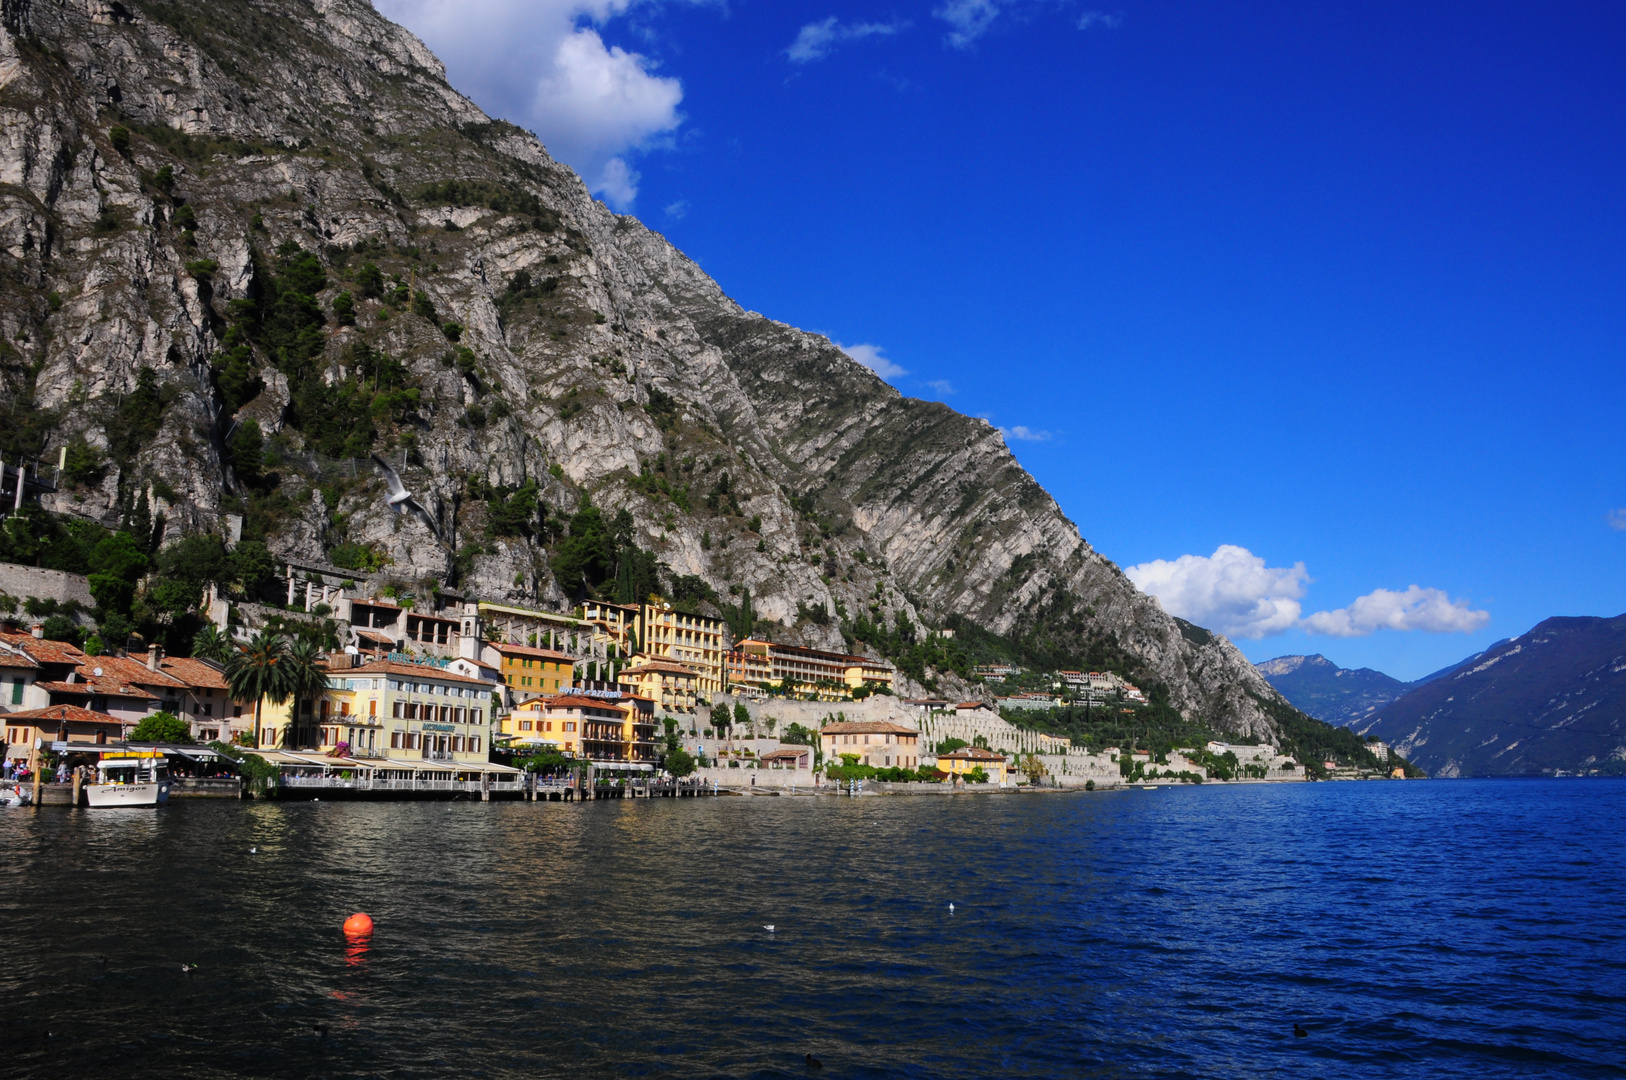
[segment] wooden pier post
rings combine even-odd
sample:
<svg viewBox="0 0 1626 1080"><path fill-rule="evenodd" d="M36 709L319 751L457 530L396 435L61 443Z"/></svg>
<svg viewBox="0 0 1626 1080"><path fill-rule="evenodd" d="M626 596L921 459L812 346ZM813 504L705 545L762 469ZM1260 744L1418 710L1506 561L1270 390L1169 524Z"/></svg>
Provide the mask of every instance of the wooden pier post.
<svg viewBox="0 0 1626 1080"><path fill-rule="evenodd" d="M72 775L72 806L78 807L80 804L83 781L83 766L75 768Z"/></svg>

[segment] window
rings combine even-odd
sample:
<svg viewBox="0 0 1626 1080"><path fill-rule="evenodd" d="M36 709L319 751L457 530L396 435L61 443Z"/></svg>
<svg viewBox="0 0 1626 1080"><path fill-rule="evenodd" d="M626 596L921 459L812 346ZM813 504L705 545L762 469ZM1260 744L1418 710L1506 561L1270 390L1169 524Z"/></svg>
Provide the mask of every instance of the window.
<svg viewBox="0 0 1626 1080"><path fill-rule="evenodd" d="M522 731L532 731L532 722L528 720L522 720L519 724L519 729Z"/></svg>
<svg viewBox="0 0 1626 1080"><path fill-rule="evenodd" d="M205 703L202 707L202 714L206 717L212 716L212 704Z"/></svg>
<svg viewBox="0 0 1626 1080"><path fill-rule="evenodd" d="M394 718L403 718L404 713L403 708L404 703L398 699L393 702L393 710L392 714Z"/></svg>
<svg viewBox="0 0 1626 1080"><path fill-rule="evenodd" d="M577 726L576 722L570 722L568 721L563 723L562 730L566 732L573 732L577 731Z"/></svg>
<svg viewBox="0 0 1626 1080"><path fill-rule="evenodd" d="M20 676L15 679L13 684L11 705L23 704L23 697L25 686L24 678Z"/></svg>
<svg viewBox="0 0 1626 1080"><path fill-rule="evenodd" d="M240 718L243 714L243 706L233 706L233 718Z"/></svg>
<svg viewBox="0 0 1626 1080"><path fill-rule="evenodd" d="M482 710L478 709L470 709L470 723L478 724L482 722Z"/></svg>
<svg viewBox="0 0 1626 1080"><path fill-rule="evenodd" d="M474 753L478 753L480 750L480 745L481 739L477 736L468 738L469 746L469 752Z"/></svg>
<svg viewBox="0 0 1626 1080"><path fill-rule="evenodd" d="M371 699L369 702L369 716L375 718L377 717L377 709L378 703L376 699Z"/></svg>

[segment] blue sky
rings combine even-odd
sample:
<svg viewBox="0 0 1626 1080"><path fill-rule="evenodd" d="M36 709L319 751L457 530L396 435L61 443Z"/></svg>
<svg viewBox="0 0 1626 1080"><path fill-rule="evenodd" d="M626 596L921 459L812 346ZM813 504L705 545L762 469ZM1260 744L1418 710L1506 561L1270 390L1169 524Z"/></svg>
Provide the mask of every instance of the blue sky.
<svg viewBox="0 0 1626 1080"><path fill-rule="evenodd" d="M446 58L452 80L489 111L537 131L602 197L668 236L748 308L832 336L906 392L989 418L1094 545L1172 609L1231 635L1252 659L1309 651L1413 679L1555 614L1617 615L1626 605L1626 8L1600 4L1089 3L947 0L918 4L633 2L625 0L377 0Z"/></svg>

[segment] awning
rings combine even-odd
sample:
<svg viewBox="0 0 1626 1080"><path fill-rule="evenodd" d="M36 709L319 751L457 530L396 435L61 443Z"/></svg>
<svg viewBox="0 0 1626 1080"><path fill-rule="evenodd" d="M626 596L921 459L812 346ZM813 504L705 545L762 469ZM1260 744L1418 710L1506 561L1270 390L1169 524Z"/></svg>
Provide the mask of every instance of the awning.
<svg viewBox="0 0 1626 1080"><path fill-rule="evenodd" d="M520 774L522 770L512 767L489 762L465 762L454 764L450 767L457 771L468 771L486 773L497 775L515 775Z"/></svg>
<svg viewBox="0 0 1626 1080"><path fill-rule="evenodd" d="M423 759L405 760L389 758L375 765L376 768L396 770L449 772L459 768L458 764Z"/></svg>
<svg viewBox="0 0 1626 1080"><path fill-rule="evenodd" d="M286 756L308 765L326 768L358 768L370 770L377 768L377 764L344 757L332 757L317 753L284 752Z"/></svg>
<svg viewBox="0 0 1626 1080"><path fill-rule="evenodd" d="M638 762L610 761L605 762L590 761L594 768L599 771L611 771L615 770L624 771L649 772L654 771L654 766L648 763Z"/></svg>

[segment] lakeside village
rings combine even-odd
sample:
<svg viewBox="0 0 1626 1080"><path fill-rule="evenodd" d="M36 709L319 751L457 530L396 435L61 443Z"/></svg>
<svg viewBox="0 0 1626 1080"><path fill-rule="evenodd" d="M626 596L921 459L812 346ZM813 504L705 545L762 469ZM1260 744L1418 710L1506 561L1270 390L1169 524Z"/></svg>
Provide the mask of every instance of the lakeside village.
<svg viewBox="0 0 1626 1080"><path fill-rule="evenodd" d="M1271 746L1208 741L1158 747L1132 737L1096 748L1043 728L1058 709L1091 709L1131 723L1147 704L1141 690L1111 672L1028 672L1014 665L984 665L974 675L1007 695L990 702L899 698L895 670L885 659L729 635L725 622L654 598L639 605L587 600L566 613L452 598L436 610L417 610L412 599L330 584L342 570L282 563L286 606L230 602L206 587L191 656L167 655L160 646L112 651L59 616L32 620L27 612L90 606L90 582L84 576L0 563L0 719L6 740L0 801L123 806L146 790L159 802L172 797L444 797L577 799L692 794L942 793L1057 790L1225 781L1273 782L1389 775L1387 771L1297 761ZM325 652L309 637L275 633L295 611L322 616L341 645Z"/></svg>

